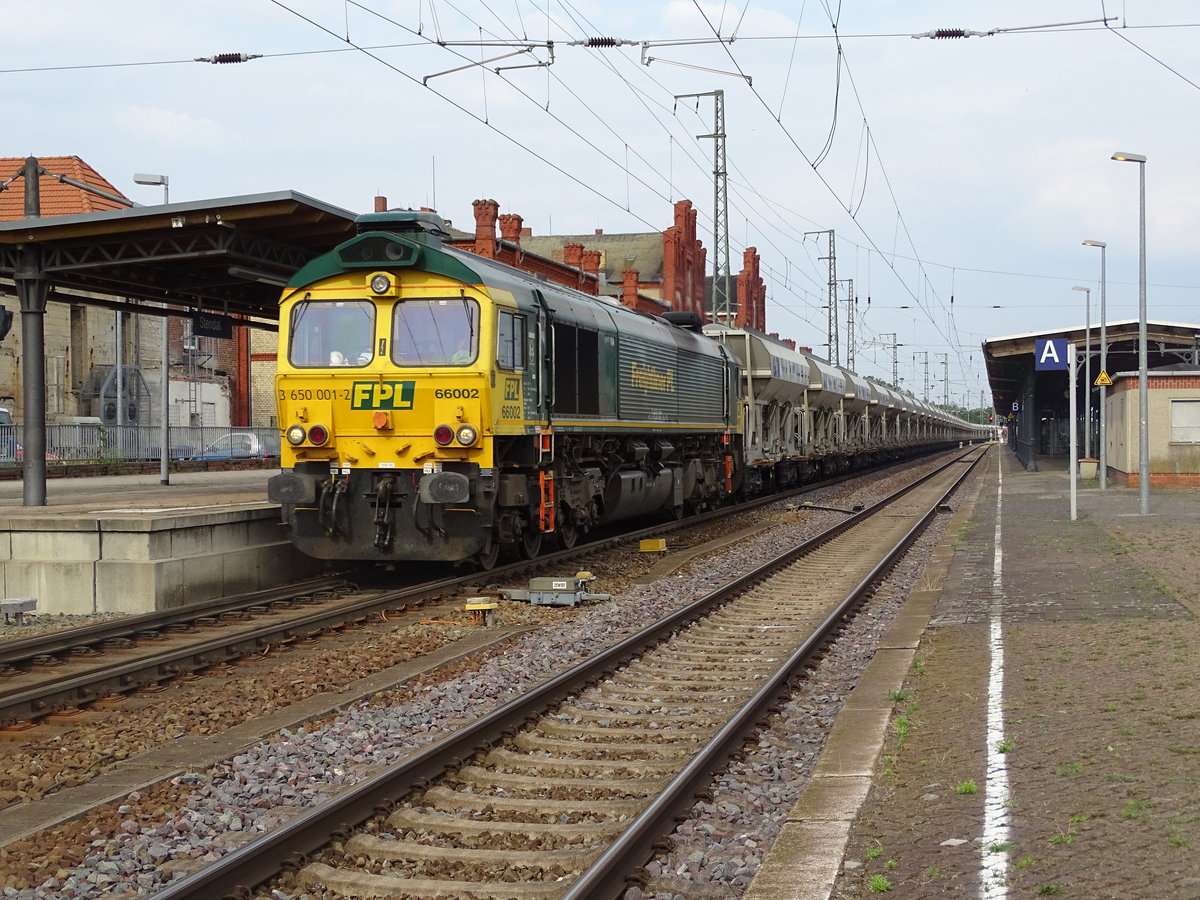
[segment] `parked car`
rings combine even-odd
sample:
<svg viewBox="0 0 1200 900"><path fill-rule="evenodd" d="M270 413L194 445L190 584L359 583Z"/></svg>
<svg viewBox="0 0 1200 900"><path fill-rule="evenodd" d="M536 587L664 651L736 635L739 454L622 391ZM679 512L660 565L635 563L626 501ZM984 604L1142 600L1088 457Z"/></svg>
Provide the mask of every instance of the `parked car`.
<svg viewBox="0 0 1200 900"><path fill-rule="evenodd" d="M272 446L269 442L250 432L232 432L217 439L190 458L194 460L219 460L265 458L278 457L280 453L278 445Z"/></svg>
<svg viewBox="0 0 1200 900"><path fill-rule="evenodd" d="M0 406L0 460L13 460L16 456L17 445L15 438L15 425L10 410Z"/></svg>

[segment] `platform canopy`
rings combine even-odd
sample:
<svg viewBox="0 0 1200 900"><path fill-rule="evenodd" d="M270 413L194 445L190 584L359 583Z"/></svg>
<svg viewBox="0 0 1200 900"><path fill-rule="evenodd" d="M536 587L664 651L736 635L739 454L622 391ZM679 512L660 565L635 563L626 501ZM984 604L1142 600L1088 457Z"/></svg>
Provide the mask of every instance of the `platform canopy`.
<svg viewBox="0 0 1200 900"><path fill-rule="evenodd" d="M995 409L1002 414L1012 409L1027 396L1033 381L1036 343L1040 339L1065 339L1076 344L1077 352L1083 353L1086 345L1091 349L1090 373L1093 380L1099 375L1100 323L1093 323L1089 332L1085 325L1064 329L1058 329L992 338L983 342L982 347ZM1184 354L1193 353L1200 347L1200 325L1163 322L1147 322L1148 368L1153 368L1179 362ZM1138 370L1138 323L1136 319L1106 323L1107 356L1106 370L1110 378L1114 373Z"/></svg>
<svg viewBox="0 0 1200 900"><path fill-rule="evenodd" d="M38 247L42 277L51 284L48 300L121 307L129 300L273 320L278 319L277 304L281 286L305 263L353 235L355 214L292 191L277 192L0 222L0 278L11 279L17 275L23 248Z"/></svg>

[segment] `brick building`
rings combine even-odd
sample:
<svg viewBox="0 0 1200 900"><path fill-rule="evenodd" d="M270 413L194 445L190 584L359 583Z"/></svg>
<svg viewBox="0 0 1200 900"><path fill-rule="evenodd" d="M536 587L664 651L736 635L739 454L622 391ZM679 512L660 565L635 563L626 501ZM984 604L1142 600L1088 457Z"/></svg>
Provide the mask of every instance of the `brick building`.
<svg viewBox="0 0 1200 900"><path fill-rule="evenodd" d="M696 210L688 199L674 203L674 223L662 232L608 234L597 228L592 234L535 236L519 214L500 214L497 201L474 200L475 234L458 232L451 244L592 294L617 298L625 305L654 315L669 311L692 311L707 323L711 280L706 273L706 251L696 234ZM765 331L765 285L759 274L760 259L752 246L743 253L743 270L736 274L737 324ZM376 197L376 212L386 208L386 199Z"/></svg>
<svg viewBox="0 0 1200 900"><path fill-rule="evenodd" d="M1149 451L1149 479L1151 487L1200 486L1200 368L1190 362L1149 370L1147 380L1147 428ZM1139 376L1137 370L1114 373L1104 400L1107 404L1107 460L1110 476L1119 479L1128 487L1137 487L1139 482L1140 454Z"/></svg>

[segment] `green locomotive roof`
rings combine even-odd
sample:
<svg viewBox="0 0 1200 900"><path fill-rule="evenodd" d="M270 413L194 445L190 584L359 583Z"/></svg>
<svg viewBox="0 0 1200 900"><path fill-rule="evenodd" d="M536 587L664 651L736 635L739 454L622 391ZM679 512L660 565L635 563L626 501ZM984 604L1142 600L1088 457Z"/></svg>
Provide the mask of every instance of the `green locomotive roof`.
<svg viewBox="0 0 1200 900"><path fill-rule="evenodd" d="M426 212L406 212L367 214L356 219L359 234L306 264L294 274L287 284L288 289L294 290L317 281L357 269L415 268L470 284L483 284L484 278L457 253L442 245L442 237L447 233L441 220Z"/></svg>

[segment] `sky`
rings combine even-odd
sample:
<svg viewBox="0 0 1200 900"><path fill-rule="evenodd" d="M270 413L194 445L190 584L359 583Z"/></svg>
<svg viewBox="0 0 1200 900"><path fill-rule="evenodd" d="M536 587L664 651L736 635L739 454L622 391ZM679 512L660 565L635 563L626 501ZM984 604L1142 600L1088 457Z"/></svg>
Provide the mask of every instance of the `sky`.
<svg viewBox="0 0 1200 900"><path fill-rule="evenodd" d="M395 207L432 207L462 230L473 230L472 200L490 197L539 235L661 231L672 224L672 203L689 198L698 209L698 232L713 259L715 91L723 92L731 270L738 271L745 247L757 247L767 288L767 329L847 364L851 289L855 370L891 382L894 351L902 388L974 409L987 387L980 342L998 336L1068 327L1099 322L1101 252L1083 240L1107 242L1107 319L1112 322L1138 318L1139 164L1111 160L1117 150L1145 155L1147 307L1150 320L1200 323L1200 115L1200 5L1191 0L846 0L757 0L727 4L704 0L210 0L189 4L152 0L0 0L7 38L0 68L5 110L0 156L78 155L136 202L160 203L163 188L134 184L133 173L166 174L173 203L289 189L354 213L371 212L376 194ZM828 347L829 230L833 230L839 305L837 354ZM230 65L194 61L234 52L258 57ZM929 38L938 29L961 29L965 37ZM614 38L615 47L585 46L594 38Z"/></svg>

